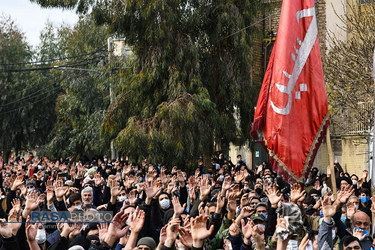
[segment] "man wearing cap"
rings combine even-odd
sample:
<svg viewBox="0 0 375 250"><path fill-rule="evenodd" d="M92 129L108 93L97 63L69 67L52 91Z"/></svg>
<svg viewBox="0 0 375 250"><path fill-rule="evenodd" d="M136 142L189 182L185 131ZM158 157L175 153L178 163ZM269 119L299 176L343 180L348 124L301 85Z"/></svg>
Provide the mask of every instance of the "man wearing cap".
<svg viewBox="0 0 375 250"><path fill-rule="evenodd" d="M156 246L156 244L153 238L149 237L144 237L140 239L139 239L137 243L137 246L139 250L155 250Z"/></svg>
<svg viewBox="0 0 375 250"><path fill-rule="evenodd" d="M252 215L251 214L250 218L254 223L255 225L259 225L261 227L265 230L266 224L266 219L264 215L260 213L256 213Z"/></svg>

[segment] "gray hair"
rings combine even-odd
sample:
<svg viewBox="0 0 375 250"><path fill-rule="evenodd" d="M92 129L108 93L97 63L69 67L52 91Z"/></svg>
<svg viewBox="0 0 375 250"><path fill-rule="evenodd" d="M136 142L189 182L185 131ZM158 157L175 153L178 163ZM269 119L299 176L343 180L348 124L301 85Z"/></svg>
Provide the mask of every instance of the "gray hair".
<svg viewBox="0 0 375 250"><path fill-rule="evenodd" d="M85 188L81 191L81 197L83 197L83 194L88 192L92 193L90 194L93 195L93 188L90 186L89 186Z"/></svg>

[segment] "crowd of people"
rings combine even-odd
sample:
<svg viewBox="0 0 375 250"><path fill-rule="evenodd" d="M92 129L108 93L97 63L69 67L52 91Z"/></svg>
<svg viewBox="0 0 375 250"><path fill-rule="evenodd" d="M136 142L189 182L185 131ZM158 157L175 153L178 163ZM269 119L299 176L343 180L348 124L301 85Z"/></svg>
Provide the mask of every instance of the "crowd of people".
<svg viewBox="0 0 375 250"><path fill-rule="evenodd" d="M138 164L126 160L112 161L106 157L88 162L73 162L70 158L57 161L31 156L27 158L13 157L0 165L1 171L0 239L1 249L14 250L33 249L69 250L108 249L164 249L223 249L227 250L294 249L343 249L347 250L374 249L371 224L375 205L375 197L371 197L371 187L366 170L361 177L345 173L339 163L335 161L335 172L320 173L317 168L313 168L305 182L292 184L285 182L265 163L252 169L238 156L235 163L220 154L213 157L211 165L207 166L200 160L192 173L176 166L170 168L144 160ZM56 223L52 221L40 223L33 221L31 215L36 211L98 213L106 210L113 213L112 221L79 221L69 220ZM331 173L336 180L337 195L332 186Z"/></svg>

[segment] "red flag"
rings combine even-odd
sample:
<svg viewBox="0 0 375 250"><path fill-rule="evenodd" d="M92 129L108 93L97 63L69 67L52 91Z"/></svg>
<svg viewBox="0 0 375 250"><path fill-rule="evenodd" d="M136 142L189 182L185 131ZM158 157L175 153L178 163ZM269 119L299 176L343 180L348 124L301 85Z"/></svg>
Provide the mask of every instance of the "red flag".
<svg viewBox="0 0 375 250"><path fill-rule="evenodd" d="M327 112L327 100L321 60L314 0L283 0L277 37L263 82L256 109L251 135L256 139L262 140L272 161L274 167L279 174L290 181L302 181L307 172L312 165L317 151L322 140L329 122Z"/></svg>

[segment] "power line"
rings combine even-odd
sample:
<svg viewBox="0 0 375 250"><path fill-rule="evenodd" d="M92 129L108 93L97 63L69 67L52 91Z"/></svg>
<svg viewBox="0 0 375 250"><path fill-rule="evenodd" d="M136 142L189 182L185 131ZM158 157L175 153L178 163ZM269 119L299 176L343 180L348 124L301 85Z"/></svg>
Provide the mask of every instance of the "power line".
<svg viewBox="0 0 375 250"><path fill-rule="evenodd" d="M54 66L41 67L25 68L19 68L3 69L5 68L0 69L0 72L9 72L7 73L16 72L21 72L40 71L54 69L56 65ZM59 67L75 67L86 66L90 64L97 62L99 62L99 60L94 60L100 57L95 57L88 59L79 61L78 64L71 64L59 65ZM90 62L91 60L91 63ZM86 63L83 63L84 62Z"/></svg>
<svg viewBox="0 0 375 250"><path fill-rule="evenodd" d="M39 94L41 95L45 95L43 94L49 93L48 95L42 98L30 103L26 103L26 105L21 106L4 112L0 113L0 116L3 115L14 112L15 111L22 109L35 104L42 101L46 99L57 92L60 88L61 88L60 83L66 79L67 79L67 76L64 76L58 83L58 85L50 91ZM83 73L78 76L81 76L85 73Z"/></svg>
<svg viewBox="0 0 375 250"><path fill-rule="evenodd" d="M253 23L233 33L225 37L218 40L219 41L226 39L243 31L253 26L254 26L259 23L274 15L274 13L271 13L271 14L261 19L260 19Z"/></svg>
<svg viewBox="0 0 375 250"><path fill-rule="evenodd" d="M60 86L59 86L54 90L49 92L51 93L43 98L39 99L36 101L20 107L10 110L0 113L0 115L4 115L24 108L35 104L46 99L53 94L55 94L56 91L60 88L62 87Z"/></svg>
<svg viewBox="0 0 375 250"><path fill-rule="evenodd" d="M27 100L35 98L45 94L52 91L57 88L60 88L60 86L55 87L51 90L47 92L42 92L44 93L36 94L38 93L50 87L51 86L47 86L43 88L42 88L35 92L27 96L26 96L14 101L6 103L0 106L0 107L4 107L23 101L27 101Z"/></svg>
<svg viewBox="0 0 375 250"><path fill-rule="evenodd" d="M4 107L9 106L16 103L23 101L28 101L26 100L32 99L39 96L46 94L45 92L40 94L37 94L40 92L46 89L46 88L50 88L50 86L45 86L45 87L38 90L37 91L30 94L19 99L0 105L0 107ZM70 69L74 70L76 68L72 68L64 67L69 70ZM98 76L101 77L104 73L104 72ZM86 71L94 71L92 70L86 69L88 70ZM83 73L79 75L80 76L84 75L83 74ZM34 87L35 86L28 88L30 89ZM63 70L64 70L64 68L60 68ZM79 70L83 70L85 69L81 69Z"/></svg>
<svg viewBox="0 0 375 250"><path fill-rule="evenodd" d="M106 44L99 48L90 52L74 56L73 56L58 58L47 59L42 61L32 61L26 62L8 63L1 63L0 66L7 66L18 65L37 64L46 64L49 62L51 62L65 60L71 59L78 58L90 55L95 54L98 52L104 52L107 50L103 49L106 45Z"/></svg>

